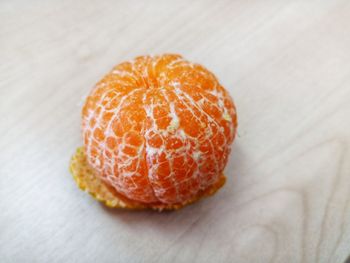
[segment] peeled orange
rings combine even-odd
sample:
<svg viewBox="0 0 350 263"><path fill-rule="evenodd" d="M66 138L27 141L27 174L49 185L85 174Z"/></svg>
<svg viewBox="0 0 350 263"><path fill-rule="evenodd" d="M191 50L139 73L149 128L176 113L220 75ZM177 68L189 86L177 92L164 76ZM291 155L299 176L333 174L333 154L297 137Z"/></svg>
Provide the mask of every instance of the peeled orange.
<svg viewBox="0 0 350 263"><path fill-rule="evenodd" d="M80 187L88 191L98 199L113 207L138 208L171 209L179 208L200 198L214 193L226 182L223 173L236 132L237 122L235 106L229 94L220 84L214 75L202 66L188 61L179 55L166 54L158 56L142 56L116 66L96 85L87 98L82 111L82 128L84 144L73 157L71 163L71 170Z"/></svg>

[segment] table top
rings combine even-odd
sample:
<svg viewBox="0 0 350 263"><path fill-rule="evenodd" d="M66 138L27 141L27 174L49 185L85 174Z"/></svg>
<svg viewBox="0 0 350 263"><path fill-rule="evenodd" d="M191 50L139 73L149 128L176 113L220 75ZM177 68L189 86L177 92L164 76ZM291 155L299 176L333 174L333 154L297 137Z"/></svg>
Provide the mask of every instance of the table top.
<svg viewBox="0 0 350 263"><path fill-rule="evenodd" d="M307 1L115 1L8 1L0 3L0 159L0 262L344 262L350 253L350 1L330 1L313 0ZM80 110L86 95L98 80L115 64L142 54L160 54L166 52L181 54L188 59L202 64L214 72L233 97L238 108L239 130L225 173L229 181L216 195L176 212L133 212L108 209L77 188L68 170L69 158L82 142L80 131Z"/></svg>

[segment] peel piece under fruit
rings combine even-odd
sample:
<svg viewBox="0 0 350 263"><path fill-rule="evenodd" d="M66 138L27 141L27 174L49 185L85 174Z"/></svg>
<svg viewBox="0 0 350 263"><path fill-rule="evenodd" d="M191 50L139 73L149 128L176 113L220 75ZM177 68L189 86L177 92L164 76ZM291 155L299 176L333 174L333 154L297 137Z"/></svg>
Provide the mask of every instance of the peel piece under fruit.
<svg viewBox="0 0 350 263"><path fill-rule="evenodd" d="M131 200L118 193L111 187L106 184L96 175L94 171L89 165L86 158L83 147L79 147L73 156L70 163L70 171L80 189L89 193L97 200L112 208L119 208L136 210L147 209L160 210L158 211L167 210L177 210L198 200L204 197L207 197L212 195L225 184L226 179L224 175L220 176L218 181L207 189L198 193L195 197L182 203L174 204L168 204L159 202L155 203L143 203Z"/></svg>

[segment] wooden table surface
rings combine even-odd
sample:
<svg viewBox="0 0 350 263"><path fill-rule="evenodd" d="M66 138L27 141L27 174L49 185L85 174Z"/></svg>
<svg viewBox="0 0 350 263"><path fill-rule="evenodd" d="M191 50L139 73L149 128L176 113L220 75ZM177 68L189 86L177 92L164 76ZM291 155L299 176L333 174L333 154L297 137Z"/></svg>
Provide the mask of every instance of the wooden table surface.
<svg viewBox="0 0 350 263"><path fill-rule="evenodd" d="M256 1L31 1L3 0L0 6L0 262L263 262L344 262L350 253L350 2L337 0L282 1L278 0ZM239 131L226 171L228 182L218 194L177 212L131 212L107 209L77 188L68 171L68 162L76 147L82 144L80 132L80 111L84 98L95 83L115 64L142 54L159 54L165 52L180 53L190 60L201 63L214 72L233 97L238 107Z"/></svg>

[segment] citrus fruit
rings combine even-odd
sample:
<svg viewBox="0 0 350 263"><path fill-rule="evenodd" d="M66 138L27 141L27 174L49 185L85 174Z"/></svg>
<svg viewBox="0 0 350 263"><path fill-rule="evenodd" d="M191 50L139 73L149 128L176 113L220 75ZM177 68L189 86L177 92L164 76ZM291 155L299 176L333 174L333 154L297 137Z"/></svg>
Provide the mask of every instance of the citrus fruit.
<svg viewBox="0 0 350 263"><path fill-rule="evenodd" d="M73 157L71 163L71 170L79 186L111 207L169 209L176 209L216 192L225 182L224 171L236 132L237 120L235 106L229 94L220 84L214 75L201 65L189 62L179 55L167 54L158 56L141 56L116 66L96 85L87 98L82 111L82 129L84 144Z"/></svg>

